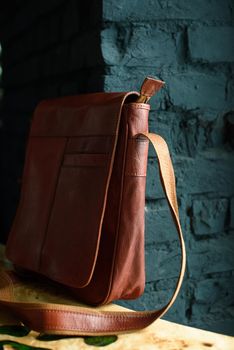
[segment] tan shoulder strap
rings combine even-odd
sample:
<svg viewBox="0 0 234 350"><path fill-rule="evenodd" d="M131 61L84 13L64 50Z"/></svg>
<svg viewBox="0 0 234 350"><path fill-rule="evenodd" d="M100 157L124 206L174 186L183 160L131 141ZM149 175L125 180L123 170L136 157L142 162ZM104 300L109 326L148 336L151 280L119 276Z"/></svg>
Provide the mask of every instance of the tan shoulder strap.
<svg viewBox="0 0 234 350"><path fill-rule="evenodd" d="M65 334L70 335L101 335L122 333L122 332L139 330L149 325L154 321L166 313L174 302L181 286L183 277L185 270L185 263L186 259L184 242L180 224L176 194L174 173L167 145L161 136L149 133L144 133L136 136L144 136L150 140L156 152L158 157L161 181L174 219L178 234L181 248L181 264L180 273L174 293L170 300L165 306L158 310L135 312L121 312L99 311L94 309L75 306L46 303L34 303L20 302L14 297L13 286L10 276L5 271L0 271L0 303L13 311L22 322L31 329L41 332Z"/></svg>

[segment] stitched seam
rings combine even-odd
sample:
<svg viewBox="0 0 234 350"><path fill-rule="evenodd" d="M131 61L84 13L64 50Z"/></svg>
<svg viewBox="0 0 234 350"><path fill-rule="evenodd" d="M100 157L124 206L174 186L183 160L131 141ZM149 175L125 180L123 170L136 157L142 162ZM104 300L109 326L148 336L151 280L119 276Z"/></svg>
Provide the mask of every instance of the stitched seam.
<svg viewBox="0 0 234 350"><path fill-rule="evenodd" d="M144 317L144 318L148 317L154 313L155 312L150 312L150 311L145 314L140 315L135 313L136 312L128 312L130 313L126 315L122 314L117 315L115 314L97 314L97 315L89 313L73 311L60 310L46 309L46 310L34 308L32 307L23 307L22 309L26 311L29 310L31 310L44 313L45 311L48 313L54 313L61 314L59 313L65 314L81 316L87 316L97 318L110 318L128 319L128 318L132 319L136 318L140 318Z"/></svg>
<svg viewBox="0 0 234 350"><path fill-rule="evenodd" d="M79 315L82 316L87 316L90 318L102 318L119 320L124 321L124 320L128 321L128 319L132 320L135 318L139 320L142 318L146 319L149 317L153 316L153 313L144 314L140 315L117 315L119 316L113 315L97 315L85 313L83 313ZM94 331L100 331L98 332L107 331L114 331L130 329L136 329L136 325L130 325L126 324L125 326L120 326L112 325L112 327L108 325L106 327L102 328L96 327L92 327L92 329L89 328L91 327L83 327L79 325L79 327L75 326L69 325L69 329L74 330L82 330L91 332ZM57 326L52 323L48 322L47 325L52 329L59 330L63 329L67 330L67 325ZM59 313L62 311L56 310L47 310L48 313ZM68 311L63 313L72 315L77 313L76 312ZM38 310L39 312L43 312L43 310Z"/></svg>
<svg viewBox="0 0 234 350"><path fill-rule="evenodd" d="M108 332L117 331L122 331L132 329L136 329L136 326L117 327L100 328L92 327L91 331L90 328L82 327L79 326L78 330L77 327L69 327L70 330L84 331L88 331L90 333L97 331L99 332L103 332L108 331ZM57 327L52 324L48 324L48 327L51 327L52 330L67 330L67 327Z"/></svg>
<svg viewBox="0 0 234 350"><path fill-rule="evenodd" d="M130 104L126 104L127 109L132 109L130 108L137 109L141 109L150 110L150 109L149 105L145 104L135 103L136 104L132 103L128 103Z"/></svg>

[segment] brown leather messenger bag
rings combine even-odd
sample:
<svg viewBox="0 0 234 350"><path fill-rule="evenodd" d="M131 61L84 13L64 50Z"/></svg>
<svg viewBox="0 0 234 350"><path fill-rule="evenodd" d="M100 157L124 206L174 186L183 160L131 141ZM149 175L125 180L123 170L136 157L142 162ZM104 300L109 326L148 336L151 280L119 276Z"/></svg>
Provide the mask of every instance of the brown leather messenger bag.
<svg viewBox="0 0 234 350"><path fill-rule="evenodd" d="M181 250L181 264L179 276L174 293L168 303L158 310L136 312L128 311L119 312L101 311L94 308L41 302L39 303L18 301L14 294L14 276L12 271L2 270L0 274L0 304L10 310L29 328L41 332L74 335L104 335L142 329L166 313L175 300L181 286L185 268L185 248L180 224L176 194L174 173L167 145L162 137L148 132L149 99L164 85L162 81L149 77L142 83L141 92L97 93L66 97L42 101L36 108L31 127L25 162L20 202L7 244L7 257L21 273L27 271L33 274L54 281L59 286L66 286L79 301L92 306L105 304L118 299L134 299L143 294L145 283L144 246L144 217L146 174L149 140L152 144L158 159L161 182L177 229Z"/></svg>

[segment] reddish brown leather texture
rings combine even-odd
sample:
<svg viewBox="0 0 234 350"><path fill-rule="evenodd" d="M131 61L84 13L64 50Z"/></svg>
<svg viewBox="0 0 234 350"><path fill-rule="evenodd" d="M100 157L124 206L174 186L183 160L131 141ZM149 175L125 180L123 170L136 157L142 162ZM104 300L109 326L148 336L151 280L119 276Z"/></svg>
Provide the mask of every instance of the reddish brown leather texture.
<svg viewBox="0 0 234 350"><path fill-rule="evenodd" d="M144 211L148 140L134 137L138 133L148 132L148 121L149 105L140 103L128 102L137 98L138 93L99 93L97 94L83 95L44 101L36 108L32 124L25 163L20 203L7 245L7 256L17 266L42 275L67 286L83 301L90 304L103 304L119 298L136 298L143 292L145 283L144 248Z"/></svg>
<svg viewBox="0 0 234 350"><path fill-rule="evenodd" d="M181 248L181 263L179 275L174 292L167 304L159 309L141 312L116 312L100 311L85 307L47 303L26 302L17 300L14 291L21 283L12 271L0 271L0 304L12 310L19 320L32 329L41 332L86 335L109 334L141 329L166 313L174 302L181 286L185 270L186 252L180 222L176 194L174 172L166 142L159 136L148 132L149 98L161 88L164 82L147 76L141 88L141 93L104 93L67 97L42 102L35 111L27 149L20 202L7 245L7 255L22 272L29 271L31 277L43 276L68 287L80 300L93 305L104 304L119 298L136 298L143 292L145 283L144 252L144 212L148 141L152 143L158 157L160 177L175 223Z"/></svg>
<svg viewBox="0 0 234 350"><path fill-rule="evenodd" d="M168 148L166 142L161 136L147 132L136 135L137 138L145 138L150 141L157 155L158 159L160 178L175 224L180 244L181 254L181 260L179 276L173 293L168 302L163 307L149 311L137 312L132 312L126 311L120 312L102 311L84 307L46 302L41 303L19 301L14 291L21 286L21 282L12 271L5 271L0 269L0 304L13 312L21 322L31 329L41 332L71 335L103 335L115 333L120 333L132 330L138 330L145 327L165 314L175 301L181 287L185 271L186 261L186 256L185 245L179 219L178 205L176 196L175 179L173 168Z"/></svg>

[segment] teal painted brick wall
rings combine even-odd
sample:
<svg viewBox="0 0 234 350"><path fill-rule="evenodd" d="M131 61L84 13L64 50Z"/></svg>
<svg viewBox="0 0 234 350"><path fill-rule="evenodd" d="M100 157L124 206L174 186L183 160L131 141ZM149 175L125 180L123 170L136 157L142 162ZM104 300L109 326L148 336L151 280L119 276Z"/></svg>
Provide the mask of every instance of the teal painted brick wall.
<svg viewBox="0 0 234 350"><path fill-rule="evenodd" d="M233 209L234 183L233 120L234 97L233 92L234 42L233 3L229 1L143 1L118 1L105 0L103 4L103 28L101 32L101 41L103 56L106 65L105 86L106 91L135 89L147 74L157 75L166 82L166 87L151 102L150 129L164 136L169 144L174 161L178 191L181 219L185 237L188 257L186 275L182 290L176 302L165 318L171 320L215 331L222 331L233 334L234 325L233 304L234 232L231 220ZM179 258L175 232L155 168L156 161L151 149L148 168L146 215L146 241L147 283L145 295L132 304L137 308L153 307L167 301L175 283L178 272ZM131 305L128 301L122 305Z"/></svg>
<svg viewBox="0 0 234 350"><path fill-rule="evenodd" d="M166 87L151 101L150 129L165 137L170 147L175 168L181 218L188 254L186 275L182 290L176 302L164 318L186 324L233 335L234 323L233 294L234 258L234 99L233 4L232 0L153 0L118 0L88 1L84 3L74 0L53 0L37 3L26 0L14 0L14 6L2 5L0 16L0 41L2 45L2 58L3 74L1 84L4 90L4 97L1 103L0 151L1 155L0 192L0 209L4 219L0 223L1 238L6 237L16 209L20 187L17 181L21 176L26 141L33 109L40 99L90 91L137 90L146 75L157 75L166 82ZM157 162L154 153L150 148L148 171L145 214L146 218L146 292L142 297L130 304L135 308L154 308L166 303L175 286L179 263L178 244L174 227L155 167Z"/></svg>

